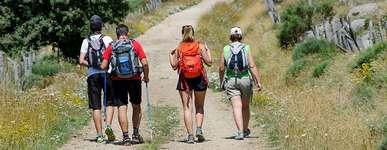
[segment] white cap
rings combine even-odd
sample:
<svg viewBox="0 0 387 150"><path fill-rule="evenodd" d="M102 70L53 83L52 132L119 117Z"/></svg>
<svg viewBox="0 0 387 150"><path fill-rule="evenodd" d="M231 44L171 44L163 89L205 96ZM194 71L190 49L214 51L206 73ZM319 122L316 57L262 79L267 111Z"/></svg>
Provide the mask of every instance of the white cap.
<svg viewBox="0 0 387 150"><path fill-rule="evenodd" d="M238 34L242 35L242 31L240 27L233 27L232 29L231 27L230 34L231 35Z"/></svg>

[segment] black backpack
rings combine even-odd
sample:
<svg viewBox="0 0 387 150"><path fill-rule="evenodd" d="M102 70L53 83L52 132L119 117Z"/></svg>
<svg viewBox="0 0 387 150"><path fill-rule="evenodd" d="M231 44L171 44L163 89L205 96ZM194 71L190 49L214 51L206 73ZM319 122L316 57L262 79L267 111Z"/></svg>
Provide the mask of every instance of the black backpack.
<svg viewBox="0 0 387 150"><path fill-rule="evenodd" d="M100 68L103 58L102 57L104 50L105 52L106 47L103 40L104 36L105 35L101 35L98 39L92 40L89 35L88 39L87 37L88 43L88 50L86 55L86 59L87 59L89 66L87 67Z"/></svg>

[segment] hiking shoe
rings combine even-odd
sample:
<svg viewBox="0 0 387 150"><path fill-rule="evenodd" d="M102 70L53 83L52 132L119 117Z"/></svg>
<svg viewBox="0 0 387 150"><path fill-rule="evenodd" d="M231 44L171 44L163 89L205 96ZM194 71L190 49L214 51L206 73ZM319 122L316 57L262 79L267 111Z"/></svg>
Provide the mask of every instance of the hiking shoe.
<svg viewBox="0 0 387 150"><path fill-rule="evenodd" d="M140 134L133 134L132 137L132 144L140 144L144 143L144 140Z"/></svg>
<svg viewBox="0 0 387 150"><path fill-rule="evenodd" d="M243 140L244 138L244 133L239 131L235 134L237 135L233 138L236 140Z"/></svg>
<svg viewBox="0 0 387 150"><path fill-rule="evenodd" d="M123 139L121 145L128 146L132 145L131 144L131 139L128 137L123 137Z"/></svg>
<svg viewBox="0 0 387 150"><path fill-rule="evenodd" d="M107 126L105 130L105 134L106 134L108 138L108 142L109 141L112 142L110 141L115 141L115 136L111 127L109 126Z"/></svg>
<svg viewBox="0 0 387 150"><path fill-rule="evenodd" d="M189 134L191 135L188 135L188 137L186 141L186 143L190 144L194 144L195 143L195 139L193 135Z"/></svg>
<svg viewBox="0 0 387 150"><path fill-rule="evenodd" d="M99 143L100 143L104 142L104 138L103 135L98 135L96 138L96 142Z"/></svg>
<svg viewBox="0 0 387 150"><path fill-rule="evenodd" d="M249 137L251 133L250 129L245 129L243 132L244 137Z"/></svg>
<svg viewBox="0 0 387 150"><path fill-rule="evenodd" d="M200 128L201 129L197 129L196 132L196 137L198 138L198 142L201 142L205 141L205 138L204 138L202 129Z"/></svg>

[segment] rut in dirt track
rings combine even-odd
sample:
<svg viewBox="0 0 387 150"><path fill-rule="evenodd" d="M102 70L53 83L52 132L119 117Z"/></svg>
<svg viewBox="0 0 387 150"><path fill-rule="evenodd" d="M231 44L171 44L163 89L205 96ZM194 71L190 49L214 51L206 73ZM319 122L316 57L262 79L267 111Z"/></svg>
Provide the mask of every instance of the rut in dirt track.
<svg viewBox="0 0 387 150"><path fill-rule="evenodd" d="M169 51L175 47L181 39L181 26L189 24L196 26L200 16L209 11L217 2L230 2L230 0L203 0L201 3L188 9L170 16L160 23L149 30L143 35L136 39L142 43L147 54L150 65L150 88L151 98L154 105L165 105L174 106L179 108L180 116L178 117L181 121L174 137L160 148L165 149L220 149L224 150L245 149L267 149L263 135L261 135L261 129L257 128L253 128L252 137L241 141L237 141L230 138L236 130L232 116L231 107L221 102L221 94L208 90L204 107L205 111L205 115L203 127L205 136L207 140L202 143L192 144L188 144L181 142L186 136L185 130L182 122L181 103L178 92L175 90L176 86L177 78L176 72L172 71L169 65L168 58ZM128 147L119 146L111 144L98 144L89 140L95 137L95 131L92 121L91 123L78 134L71 139L69 143L65 144L61 149L128 149ZM121 133L119 128L116 113L113 122L113 129L118 137L121 138ZM142 129L146 128L145 118L140 125ZM138 146L131 146L130 149L136 149L141 148ZM131 116L131 110L129 106L129 116ZM143 101L143 109L146 106ZM131 120L130 127L131 129Z"/></svg>

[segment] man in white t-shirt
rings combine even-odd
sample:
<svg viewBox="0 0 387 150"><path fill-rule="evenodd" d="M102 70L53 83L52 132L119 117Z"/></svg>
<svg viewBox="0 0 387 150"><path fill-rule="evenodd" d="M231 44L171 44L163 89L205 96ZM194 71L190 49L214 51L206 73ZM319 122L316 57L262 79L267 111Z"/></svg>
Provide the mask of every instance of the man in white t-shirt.
<svg viewBox="0 0 387 150"><path fill-rule="evenodd" d="M105 117L107 125L106 124L105 133L108 137L108 141L114 141L115 139L111 126L114 110L113 108L115 104L112 98L111 81L109 75L103 70L99 66L100 61L102 61L102 53L111 43L113 41L111 37L107 36L104 36L101 32L103 24L102 20L99 16L95 15L90 18L90 27L92 34L88 38L84 39L81 47L79 61L80 65L86 66L88 67L87 76L88 95L89 103L89 108L93 110L92 115L97 133L96 141L101 144L104 140L104 137L102 131L101 102L101 93L104 89L104 101L106 108Z"/></svg>

